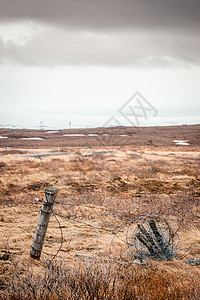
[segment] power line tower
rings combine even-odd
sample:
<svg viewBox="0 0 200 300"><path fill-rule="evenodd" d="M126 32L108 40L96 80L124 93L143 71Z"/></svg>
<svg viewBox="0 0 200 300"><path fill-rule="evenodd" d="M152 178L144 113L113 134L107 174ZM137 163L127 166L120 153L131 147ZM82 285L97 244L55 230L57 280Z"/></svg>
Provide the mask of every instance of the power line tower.
<svg viewBox="0 0 200 300"><path fill-rule="evenodd" d="M43 130L44 124L43 126L43 121L40 121L40 130Z"/></svg>

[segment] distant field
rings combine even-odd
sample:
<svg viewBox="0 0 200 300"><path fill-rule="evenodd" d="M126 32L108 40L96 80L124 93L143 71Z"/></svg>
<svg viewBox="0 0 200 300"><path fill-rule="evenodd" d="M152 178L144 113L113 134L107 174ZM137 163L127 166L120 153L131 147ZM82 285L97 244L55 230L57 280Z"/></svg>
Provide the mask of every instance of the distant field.
<svg viewBox="0 0 200 300"><path fill-rule="evenodd" d="M187 140L191 146L200 146L200 125L184 125L182 126L150 127L122 127L104 128L82 129L60 130L59 131L35 130L0 129L0 147L5 147L20 148L24 149L29 148L57 148L58 146L62 147L89 147L122 146L147 146L145 145L154 146L162 146L166 147L171 146L176 146L176 144L173 140Z"/></svg>

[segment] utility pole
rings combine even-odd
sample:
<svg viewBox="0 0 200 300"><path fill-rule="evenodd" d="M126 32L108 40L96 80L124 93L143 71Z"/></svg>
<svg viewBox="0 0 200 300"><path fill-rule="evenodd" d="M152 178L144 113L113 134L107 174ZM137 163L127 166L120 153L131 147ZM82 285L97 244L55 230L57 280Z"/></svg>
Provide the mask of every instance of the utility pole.
<svg viewBox="0 0 200 300"><path fill-rule="evenodd" d="M40 130L43 130L43 121L40 121Z"/></svg>

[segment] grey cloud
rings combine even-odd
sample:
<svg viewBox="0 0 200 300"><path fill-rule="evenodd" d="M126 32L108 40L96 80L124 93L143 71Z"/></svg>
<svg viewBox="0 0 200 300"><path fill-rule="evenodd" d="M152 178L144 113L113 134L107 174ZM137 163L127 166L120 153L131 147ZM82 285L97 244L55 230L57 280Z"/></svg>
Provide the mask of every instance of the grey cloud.
<svg viewBox="0 0 200 300"><path fill-rule="evenodd" d="M41 0L0 0L0 19L3 21L24 19L25 20L33 20L61 25L65 24L69 27L84 28L123 28L170 27L180 27L188 29L198 30L199 26L200 4L199 0L128 0Z"/></svg>
<svg viewBox="0 0 200 300"><path fill-rule="evenodd" d="M90 64L113 65L121 66L126 65L151 65L190 64L199 64L200 60L199 50L200 46L199 32L200 28L200 0L98 0L0 0L0 22L14 23L31 21L42 25L43 31L39 34L34 35L22 46L13 41L0 41L0 63L19 63L29 65L39 65Z"/></svg>
<svg viewBox="0 0 200 300"><path fill-rule="evenodd" d="M19 63L27 65L45 65L47 66L71 64L76 65L85 64L106 65L110 66L139 65L147 66L158 65L168 65L176 63L193 64L199 64L200 60L199 51L199 43L194 33L188 37L180 32L176 32L172 37L170 32L156 31L138 31L120 32L122 33L114 32L107 34L103 32L71 31L57 30L54 28L50 28L44 31L23 45L18 45L13 42L4 43L0 41L0 51L1 63Z"/></svg>

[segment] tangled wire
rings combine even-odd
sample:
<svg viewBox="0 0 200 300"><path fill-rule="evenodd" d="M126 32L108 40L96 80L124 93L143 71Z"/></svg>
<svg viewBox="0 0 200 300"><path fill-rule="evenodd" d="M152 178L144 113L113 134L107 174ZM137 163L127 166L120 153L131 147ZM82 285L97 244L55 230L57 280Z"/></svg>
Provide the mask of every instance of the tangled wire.
<svg viewBox="0 0 200 300"><path fill-rule="evenodd" d="M163 260L170 260L176 255L177 245L177 240L178 236L172 226L167 219L161 216L153 214L155 215L147 215L141 218L137 224L135 230L128 228L126 238L128 246L128 250L131 255L135 255L135 252L139 258L143 259L151 257L151 258Z"/></svg>

